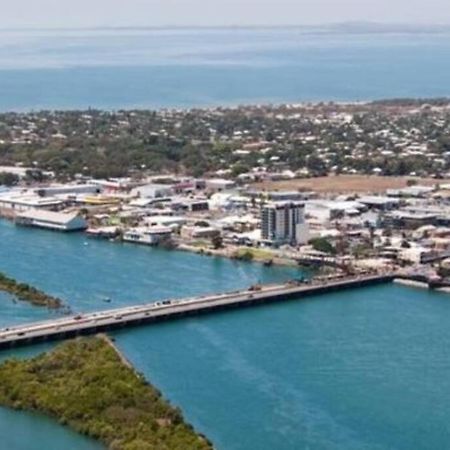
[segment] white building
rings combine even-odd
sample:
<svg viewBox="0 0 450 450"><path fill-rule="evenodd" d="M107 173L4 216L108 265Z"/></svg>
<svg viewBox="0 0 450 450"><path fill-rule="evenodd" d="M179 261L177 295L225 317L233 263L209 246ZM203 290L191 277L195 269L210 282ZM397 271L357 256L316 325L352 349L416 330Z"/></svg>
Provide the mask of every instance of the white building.
<svg viewBox="0 0 450 450"><path fill-rule="evenodd" d="M122 239L126 242L131 242L150 246L157 245L162 242L171 238L172 233L172 229L169 227L158 227L157 226L148 228L144 227L138 227L130 229L125 232Z"/></svg>
<svg viewBox="0 0 450 450"><path fill-rule="evenodd" d="M64 204L62 200L52 197L46 197L44 198L29 192L23 193L15 191L10 191L0 195L0 208L12 210L17 212L26 211L32 209L36 209L57 210L62 208Z"/></svg>
<svg viewBox="0 0 450 450"><path fill-rule="evenodd" d="M169 227L175 229L179 228L185 224L186 224L187 220L185 217L168 215L153 215L155 216L150 216L143 219L146 226L153 227Z"/></svg>
<svg viewBox="0 0 450 450"><path fill-rule="evenodd" d="M206 189L210 191L219 192L225 191L231 189L235 187L235 182L231 180L225 179L221 179L217 178L215 179L209 179L205 180Z"/></svg>
<svg viewBox="0 0 450 450"><path fill-rule="evenodd" d="M153 183L137 187L131 190L131 196L133 197L148 198L152 199L170 197L174 195L174 189L172 185L158 184Z"/></svg>
<svg viewBox="0 0 450 450"><path fill-rule="evenodd" d="M265 205L262 209L261 214L261 234L263 240L270 241L276 244L288 243L294 245L303 244L308 241L308 228L304 216L304 204L301 202L276 202Z"/></svg>
<svg viewBox="0 0 450 450"><path fill-rule="evenodd" d="M87 221L76 213L71 214L41 210L29 210L20 214L16 218L16 223L20 225L31 226L59 231L75 231L87 229Z"/></svg>

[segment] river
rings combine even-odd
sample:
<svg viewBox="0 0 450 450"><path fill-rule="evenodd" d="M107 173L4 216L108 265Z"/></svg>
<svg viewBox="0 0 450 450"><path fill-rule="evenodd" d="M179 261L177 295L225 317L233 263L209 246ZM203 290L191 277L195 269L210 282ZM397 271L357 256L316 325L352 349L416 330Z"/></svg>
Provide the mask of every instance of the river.
<svg viewBox="0 0 450 450"><path fill-rule="evenodd" d="M450 296L393 284L324 295L303 300L194 318L113 333L117 344L127 357L166 397L183 410L187 420L212 440L219 450L367 449L376 450L421 448L434 449L446 448L449 438L450 405L446 400L450 395ZM170 296L180 296L238 288L257 282L279 281L298 275L297 269L259 265L87 239L81 234L66 235L17 227L7 222L0 222L0 269L19 279L32 283L52 294L61 296L77 311L100 309ZM0 431L4 436L15 423L26 423L26 432L16 439L10 436L9 450L29 450L36 439L43 439L42 448L99 448L47 420L1 409ZM0 301L0 319L2 324L42 318L52 313L21 303L13 303L6 295ZM48 347L42 346L2 354L2 358L12 355L27 356ZM50 427L43 438L40 427ZM113 299L110 305L102 300L107 296Z"/></svg>

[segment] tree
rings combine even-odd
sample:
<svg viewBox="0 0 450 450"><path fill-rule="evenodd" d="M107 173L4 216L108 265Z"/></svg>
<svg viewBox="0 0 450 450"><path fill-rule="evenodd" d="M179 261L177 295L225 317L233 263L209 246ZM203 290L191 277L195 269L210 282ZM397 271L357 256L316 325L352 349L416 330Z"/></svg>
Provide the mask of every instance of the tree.
<svg viewBox="0 0 450 450"><path fill-rule="evenodd" d="M319 157L315 155L311 155L308 159L306 164L311 173L315 175L322 176L327 174L327 170L325 162Z"/></svg>
<svg viewBox="0 0 450 450"><path fill-rule="evenodd" d="M240 162L239 162L235 164L232 169L232 173L233 177L236 177L244 173L249 172L250 168L247 164Z"/></svg>
<svg viewBox="0 0 450 450"><path fill-rule="evenodd" d="M12 173L8 172L3 172L1 173L0 174L0 185L2 185L10 187L16 185L19 181L19 177L16 175Z"/></svg>
<svg viewBox="0 0 450 450"><path fill-rule="evenodd" d="M37 169L30 169L26 171L26 181L33 182L42 182L46 180L47 178L45 175L41 170Z"/></svg>
<svg viewBox="0 0 450 450"><path fill-rule="evenodd" d="M310 242L314 250L330 254L336 254L336 250L334 246L325 238L321 237L317 238L313 238Z"/></svg>
<svg viewBox="0 0 450 450"><path fill-rule="evenodd" d="M219 232L211 240L212 244L214 249L221 249L223 246L223 239Z"/></svg>

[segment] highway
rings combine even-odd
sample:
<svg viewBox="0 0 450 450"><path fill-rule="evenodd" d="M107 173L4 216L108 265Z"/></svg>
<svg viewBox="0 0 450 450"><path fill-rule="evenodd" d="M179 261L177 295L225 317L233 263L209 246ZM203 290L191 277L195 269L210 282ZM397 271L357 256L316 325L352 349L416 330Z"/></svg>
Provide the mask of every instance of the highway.
<svg viewBox="0 0 450 450"><path fill-rule="evenodd" d="M280 285L268 285L246 290L182 299L173 299L92 313L80 314L63 318L16 326L0 329L0 349L7 348L18 345L25 345L48 340L61 339L137 325L227 309L249 306L270 302L301 298L307 296L339 290L392 281L394 277L393 273L385 275L375 275L325 280L313 283L288 283Z"/></svg>

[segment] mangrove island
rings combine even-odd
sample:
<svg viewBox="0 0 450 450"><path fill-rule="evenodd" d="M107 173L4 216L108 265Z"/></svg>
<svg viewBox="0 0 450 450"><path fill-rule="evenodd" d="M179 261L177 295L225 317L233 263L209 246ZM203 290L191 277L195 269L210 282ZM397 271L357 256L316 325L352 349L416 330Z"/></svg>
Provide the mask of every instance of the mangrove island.
<svg viewBox="0 0 450 450"><path fill-rule="evenodd" d="M62 300L56 297L51 296L40 290L28 284L19 282L16 280L5 275L4 273L0 272L0 290L8 293L14 296L21 301L27 301L36 306L43 306L54 309L59 308L63 305Z"/></svg>
<svg viewBox="0 0 450 450"><path fill-rule="evenodd" d="M42 413L54 418L78 432L103 442L110 450L209 450L213 448L211 443L185 422L179 409L172 406L164 399L159 391L151 385L127 363L108 338L102 335L91 338L79 338L63 343L50 351L28 360L11 359L0 365L0 404L11 408Z"/></svg>

